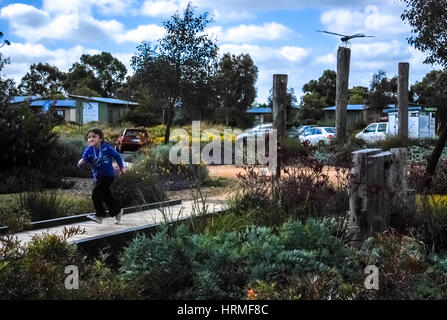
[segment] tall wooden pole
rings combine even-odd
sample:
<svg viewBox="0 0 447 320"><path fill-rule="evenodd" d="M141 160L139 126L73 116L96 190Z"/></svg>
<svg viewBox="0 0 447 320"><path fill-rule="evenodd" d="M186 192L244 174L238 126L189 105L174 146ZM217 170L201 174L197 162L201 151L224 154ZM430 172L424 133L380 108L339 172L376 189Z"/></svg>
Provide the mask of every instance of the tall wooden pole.
<svg viewBox="0 0 447 320"><path fill-rule="evenodd" d="M349 48L339 47L337 53L337 66L336 89L336 139L339 144L343 144L346 141L347 119L348 86L350 66L350 60L351 52Z"/></svg>
<svg viewBox="0 0 447 320"><path fill-rule="evenodd" d="M398 66L398 127L398 134L400 138L404 139L408 139L408 108L409 96L408 92L409 72L409 63L401 62Z"/></svg>
<svg viewBox="0 0 447 320"><path fill-rule="evenodd" d="M275 74L273 77L273 128L277 130L277 140L280 144L281 138L285 135L286 129L286 113L287 91L287 80L288 76L283 74ZM280 176L280 167L281 165L278 158L276 172L276 177L279 178Z"/></svg>

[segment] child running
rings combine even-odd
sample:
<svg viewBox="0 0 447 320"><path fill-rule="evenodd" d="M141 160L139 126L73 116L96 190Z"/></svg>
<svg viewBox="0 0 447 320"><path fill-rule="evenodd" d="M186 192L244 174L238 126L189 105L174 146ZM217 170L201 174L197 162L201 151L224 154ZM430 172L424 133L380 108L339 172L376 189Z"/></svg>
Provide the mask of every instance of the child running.
<svg viewBox="0 0 447 320"><path fill-rule="evenodd" d="M123 211L119 204L113 197L111 193L110 187L114 180L115 172L112 162L114 159L117 163L122 174L126 171L120 154L108 143L104 141L104 134L102 130L98 128L92 128L87 132L88 145L85 149L82 156L77 165L80 167L86 163L91 165L94 182L94 187L92 193L92 198L96 214L87 216L96 222L101 223L106 214L103 202L107 205L111 217L115 217L114 221L115 225L120 223Z"/></svg>

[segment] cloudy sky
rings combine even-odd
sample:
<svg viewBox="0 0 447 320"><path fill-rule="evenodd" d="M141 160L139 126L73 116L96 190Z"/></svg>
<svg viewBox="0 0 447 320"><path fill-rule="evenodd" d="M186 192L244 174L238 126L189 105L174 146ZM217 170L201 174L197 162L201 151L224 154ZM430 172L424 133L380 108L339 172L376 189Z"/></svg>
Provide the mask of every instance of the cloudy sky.
<svg viewBox="0 0 447 320"><path fill-rule="evenodd" d="M428 71L439 68L423 64L424 55L407 44L407 39L410 35L410 27L401 21L400 16L405 7L397 0L196 0L192 0L197 12L209 12L213 17L213 22L208 25L207 33L215 39L219 47L221 55L227 52L234 54L249 53L260 71L256 85L258 92L256 102L266 103L272 84L274 74L288 74L288 88L293 88L298 98L302 95L302 86L310 80L319 78L325 69L336 70L336 51L340 42L338 37L317 32L315 30L326 30L343 34L351 34L361 32L375 37L352 39L350 87L357 85L369 86L373 74L382 69L391 77L396 75L399 62L410 62L410 83L420 81ZM136 51L136 46L144 40L155 41L164 35L163 22L176 12L181 12L189 1L177 0L64 0L16 1L0 0L0 30L12 44L0 49L3 56L10 57L11 63L3 69L2 76L12 78L18 83L32 63L47 62L66 72L83 53L94 54L106 51L111 53L125 64L131 75L130 58Z"/></svg>

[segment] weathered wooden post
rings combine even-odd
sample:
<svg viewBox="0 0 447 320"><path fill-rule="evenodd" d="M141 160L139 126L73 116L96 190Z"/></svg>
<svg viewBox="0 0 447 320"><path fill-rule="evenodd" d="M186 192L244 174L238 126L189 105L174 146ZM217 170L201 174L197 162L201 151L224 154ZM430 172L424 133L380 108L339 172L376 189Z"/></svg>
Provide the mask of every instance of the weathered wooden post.
<svg viewBox="0 0 447 320"><path fill-rule="evenodd" d="M398 134L400 138L404 139L408 139L408 104L409 100L408 95L409 70L409 63L401 62L398 66Z"/></svg>
<svg viewBox="0 0 447 320"><path fill-rule="evenodd" d="M287 80L288 76L283 74L275 74L273 77L273 128L277 130L277 138L278 144L280 144L281 138L284 137L286 130L286 113L287 91ZM276 177L279 178L280 176L280 167L281 165L278 158L276 170Z"/></svg>
<svg viewBox="0 0 447 320"><path fill-rule="evenodd" d="M349 48L343 47L339 47L337 53L337 65L336 88L336 139L339 144L344 144L346 137L347 108L348 96L349 71L350 69L350 58L351 52Z"/></svg>
<svg viewBox="0 0 447 320"><path fill-rule="evenodd" d="M407 152L405 148L397 148L383 152L379 149L366 149L353 152L354 166L351 171L349 192L350 220L350 225L354 230L353 241L363 241L376 232L382 232L390 225L391 215L391 208L397 204L401 205L405 203L406 199L407 186L406 179Z"/></svg>
<svg viewBox="0 0 447 320"><path fill-rule="evenodd" d="M368 197L367 190L367 157L373 155L380 153L381 149L366 149L353 152L353 168L351 169L349 185L349 202L350 226L354 231L352 241L363 241L365 231L367 228L367 201Z"/></svg>

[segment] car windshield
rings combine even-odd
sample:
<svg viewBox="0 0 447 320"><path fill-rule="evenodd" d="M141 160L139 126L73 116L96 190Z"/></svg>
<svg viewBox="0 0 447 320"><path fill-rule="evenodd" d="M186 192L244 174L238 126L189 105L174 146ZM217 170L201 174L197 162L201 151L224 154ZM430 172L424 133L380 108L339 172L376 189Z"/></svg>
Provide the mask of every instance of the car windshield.
<svg viewBox="0 0 447 320"><path fill-rule="evenodd" d="M125 134L126 137L137 137L141 135L146 135L146 132L142 130L127 130Z"/></svg>
<svg viewBox="0 0 447 320"><path fill-rule="evenodd" d="M336 132L335 128L330 127L327 127L323 129L328 133L336 133Z"/></svg>

